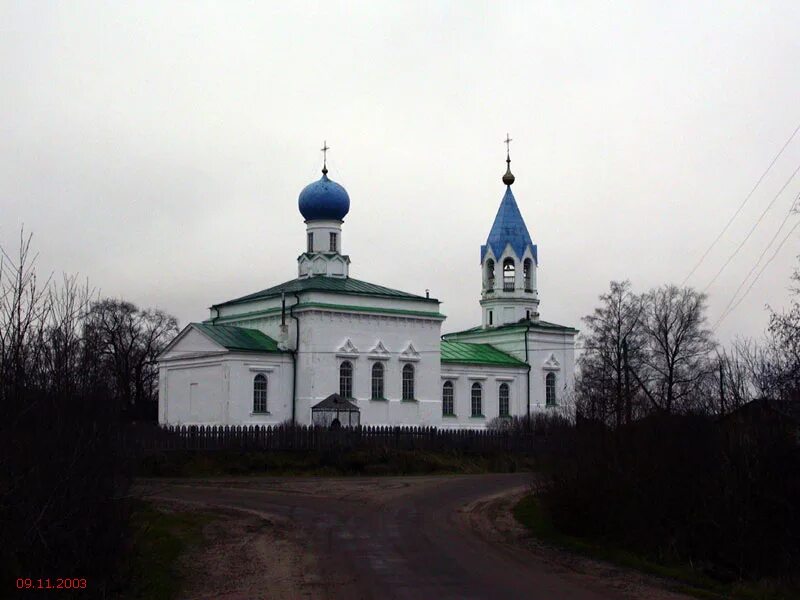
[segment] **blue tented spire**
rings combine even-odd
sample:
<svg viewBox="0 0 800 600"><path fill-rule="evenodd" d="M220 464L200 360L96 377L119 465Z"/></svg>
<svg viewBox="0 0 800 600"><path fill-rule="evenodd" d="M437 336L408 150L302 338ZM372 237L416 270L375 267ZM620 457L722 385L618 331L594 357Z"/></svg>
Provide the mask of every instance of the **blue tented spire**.
<svg viewBox="0 0 800 600"><path fill-rule="evenodd" d="M509 243L517 256L521 260L526 248L530 247L534 259L538 264L537 247L533 243L509 184L497 213L486 244L481 246L481 263L483 260L490 246L496 258L500 257Z"/></svg>

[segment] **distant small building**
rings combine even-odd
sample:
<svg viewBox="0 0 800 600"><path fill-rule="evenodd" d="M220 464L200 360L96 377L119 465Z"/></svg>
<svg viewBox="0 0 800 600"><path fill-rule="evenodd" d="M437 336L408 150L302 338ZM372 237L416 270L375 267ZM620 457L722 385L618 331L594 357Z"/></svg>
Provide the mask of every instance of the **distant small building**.
<svg viewBox="0 0 800 600"><path fill-rule="evenodd" d="M363 425L418 425L481 429L495 417L519 416L560 406L573 389L576 329L540 320L537 273L539 257L511 188L514 181L507 155L506 188L486 243L480 247L482 324L464 331L440 335L444 316L436 299L350 278L351 257L343 253L342 225L351 205L345 188L330 179L325 165L320 179L303 188L297 204L306 224L306 246L297 259L299 276L292 280L211 306L209 320L189 324L159 357L159 421L164 424L210 424L256 425L286 422L332 424L323 413L339 406L347 408L348 422L338 419L342 426L350 425L354 414ZM388 268L404 256L384 257Z"/></svg>
<svg viewBox="0 0 800 600"><path fill-rule="evenodd" d="M723 417L722 424L734 427L744 435L749 435L752 431L759 429L767 431L771 434L786 434L800 445L800 400L786 400L756 399L745 404Z"/></svg>

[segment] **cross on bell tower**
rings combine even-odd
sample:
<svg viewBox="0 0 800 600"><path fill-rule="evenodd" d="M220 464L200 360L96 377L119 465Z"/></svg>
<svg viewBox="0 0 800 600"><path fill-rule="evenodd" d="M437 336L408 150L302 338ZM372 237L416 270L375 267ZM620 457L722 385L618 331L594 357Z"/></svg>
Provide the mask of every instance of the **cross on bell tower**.
<svg viewBox="0 0 800 600"><path fill-rule="evenodd" d="M328 172L327 167L327 151L331 148L328 146L326 141L324 141L323 146L324 147L320 149L323 153L323 168L322 173L326 176Z"/></svg>
<svg viewBox="0 0 800 600"><path fill-rule="evenodd" d="M506 140L505 138L504 142L507 147L507 170L502 179L503 183L509 186L513 184L515 180L515 178L510 169L510 144L512 140L507 132Z"/></svg>

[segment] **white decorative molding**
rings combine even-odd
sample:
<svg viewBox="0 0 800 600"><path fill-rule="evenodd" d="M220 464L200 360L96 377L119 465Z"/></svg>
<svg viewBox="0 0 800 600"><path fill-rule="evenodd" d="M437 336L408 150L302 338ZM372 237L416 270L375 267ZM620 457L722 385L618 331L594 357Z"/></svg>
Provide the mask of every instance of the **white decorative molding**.
<svg viewBox="0 0 800 600"><path fill-rule="evenodd" d="M358 358L359 354L358 348L354 345L350 338L347 338L343 344L337 349L336 356L339 357L354 358Z"/></svg>
<svg viewBox="0 0 800 600"><path fill-rule="evenodd" d="M433 328L445 320L445 316L437 317L420 317L413 315L387 315L378 313L374 314L368 314L348 312L348 309L340 307L301 307L294 312L298 313L330 316L333 323L333 317L340 318L343 316L349 318L382 323L403 323L410 321L417 323L424 323Z"/></svg>
<svg viewBox="0 0 800 600"><path fill-rule="evenodd" d="M402 351L398 358L402 361L413 361L415 362L421 359L420 353L414 348L413 343L409 342L409 343L405 350Z"/></svg>
<svg viewBox="0 0 800 600"><path fill-rule="evenodd" d="M514 377L497 376L496 375L495 380L499 382L511 382L516 381Z"/></svg>
<svg viewBox="0 0 800 600"><path fill-rule="evenodd" d="M251 371L266 372L270 372L274 370L275 366L254 364L249 364L251 365L247 365L250 372Z"/></svg>
<svg viewBox="0 0 800 600"><path fill-rule="evenodd" d="M488 379L488 376L484 375L468 375L466 379L480 381L484 381Z"/></svg>
<svg viewBox="0 0 800 600"><path fill-rule="evenodd" d="M224 362L221 360L216 360L200 361L192 360L191 362L183 364L173 364L163 359L158 362L169 363L164 365L164 368L169 371L190 369L194 369L198 367L213 366L221 366Z"/></svg>
<svg viewBox="0 0 800 600"><path fill-rule="evenodd" d="M460 375L446 374L443 373L440 375L442 380L456 380L460 378L461 377Z"/></svg>
<svg viewBox="0 0 800 600"><path fill-rule="evenodd" d="M369 351L369 358L373 360L389 360L390 356L390 352L386 348L381 340L378 340L374 347Z"/></svg>
<svg viewBox="0 0 800 600"><path fill-rule="evenodd" d="M558 361L553 353L551 353L547 360L546 360L542 366L542 369L546 371L559 371L561 368L560 362Z"/></svg>

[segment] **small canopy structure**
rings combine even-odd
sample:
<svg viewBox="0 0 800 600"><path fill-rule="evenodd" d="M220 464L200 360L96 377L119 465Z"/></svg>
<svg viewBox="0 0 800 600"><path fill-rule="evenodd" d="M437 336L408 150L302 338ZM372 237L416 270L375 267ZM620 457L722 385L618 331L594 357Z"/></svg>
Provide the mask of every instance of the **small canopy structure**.
<svg viewBox="0 0 800 600"><path fill-rule="evenodd" d="M312 425L319 426L334 428L339 427L355 427L360 425L360 409L352 402L344 398L338 394L334 393L312 407Z"/></svg>

